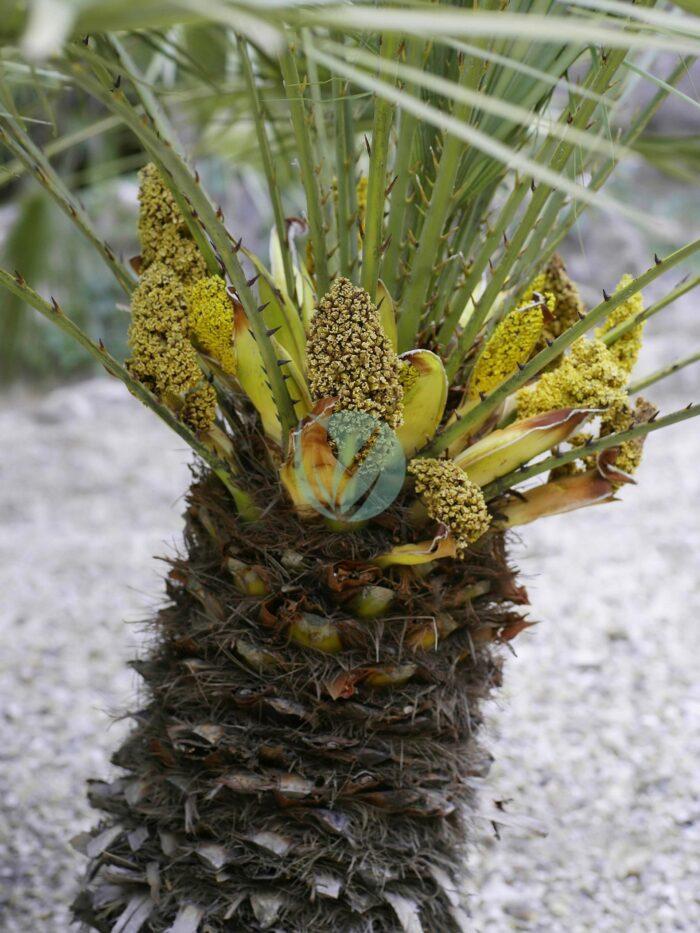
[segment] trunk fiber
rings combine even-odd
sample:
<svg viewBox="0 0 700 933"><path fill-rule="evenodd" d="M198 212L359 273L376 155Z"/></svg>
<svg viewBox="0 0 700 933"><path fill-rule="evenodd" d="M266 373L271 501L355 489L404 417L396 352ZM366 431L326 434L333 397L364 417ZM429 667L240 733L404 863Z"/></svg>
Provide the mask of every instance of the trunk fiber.
<svg viewBox="0 0 700 933"><path fill-rule="evenodd" d="M140 708L132 714L134 729L112 759L124 773L111 783L91 782L90 798L103 820L81 843L90 860L86 881L73 909L86 928L122 933L220 931L426 931L440 933L468 928L459 894L478 781L489 769L489 757L478 745L482 702L500 682L500 642L523 627L518 605L527 601L507 563L503 536L488 533L464 560L441 560L421 567L380 570L368 561L398 541L412 540L401 502L358 533L332 533L322 524L302 523L269 484L271 507L263 522L240 523L216 480L205 475L193 482L185 516L185 554L172 562L167 582L168 603L151 623L153 636L143 659L133 663L145 683ZM299 618L330 621L339 643L320 640L335 653L300 644ZM380 618L361 618L355 613L373 585L393 589L393 602Z"/></svg>

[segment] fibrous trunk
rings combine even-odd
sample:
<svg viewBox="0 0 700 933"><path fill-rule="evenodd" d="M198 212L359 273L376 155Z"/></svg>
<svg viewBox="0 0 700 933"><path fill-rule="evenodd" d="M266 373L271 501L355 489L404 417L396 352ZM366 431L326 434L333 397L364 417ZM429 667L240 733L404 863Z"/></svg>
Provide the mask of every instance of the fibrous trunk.
<svg viewBox="0 0 700 933"><path fill-rule="evenodd" d="M477 780L488 769L488 756L479 748L480 705L500 680L499 642L523 626L516 604L526 600L507 565L503 536L488 533L463 560L444 559L416 568L378 569L371 558L406 537L405 512L400 503L358 533L332 533L322 524L302 523L270 487L268 515L254 524L240 523L216 480L204 475L192 485L186 515L185 554L173 562L167 584L169 603L153 621L153 639L146 657L134 664L145 683L143 706L133 714L136 726L113 758L124 774L112 783L92 782L89 797L104 819L82 845L92 861L74 912L90 928L106 931L339 931L448 931L468 928L458 894Z"/></svg>

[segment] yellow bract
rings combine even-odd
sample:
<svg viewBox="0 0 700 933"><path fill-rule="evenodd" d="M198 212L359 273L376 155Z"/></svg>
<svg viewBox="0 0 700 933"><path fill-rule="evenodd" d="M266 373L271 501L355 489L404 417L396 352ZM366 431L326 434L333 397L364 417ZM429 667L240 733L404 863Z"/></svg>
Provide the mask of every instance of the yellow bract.
<svg viewBox="0 0 700 933"><path fill-rule="evenodd" d="M442 418L447 400L448 384L447 377L441 359L429 350L413 350L401 355L400 359L404 367L401 377L404 387L404 393L402 409L402 422L395 431L407 457L411 456L432 438Z"/></svg>

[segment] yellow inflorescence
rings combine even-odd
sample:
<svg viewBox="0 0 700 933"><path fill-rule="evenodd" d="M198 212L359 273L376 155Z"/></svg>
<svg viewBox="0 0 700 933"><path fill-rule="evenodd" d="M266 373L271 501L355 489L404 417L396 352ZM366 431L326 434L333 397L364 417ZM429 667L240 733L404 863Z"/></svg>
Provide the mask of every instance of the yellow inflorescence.
<svg viewBox="0 0 700 933"><path fill-rule="evenodd" d="M629 374L635 366L640 352L644 327L643 322L629 329L626 333L612 344L609 348L619 365ZM644 308L642 292L637 292L613 310L602 327L596 330L596 336L601 337L616 326L641 314ZM630 284L633 280L630 275L624 275L615 290L616 293Z"/></svg>
<svg viewBox="0 0 700 933"><path fill-rule="evenodd" d="M195 430L202 430L210 426L214 420L216 397L214 389L203 380L196 353L187 337L187 305L184 289L178 277L161 262L153 262L143 273L132 297L132 321L129 330L129 343L133 354L127 365L133 376L151 388L158 396L177 410L181 418Z"/></svg>
<svg viewBox="0 0 700 933"><path fill-rule="evenodd" d="M624 400L627 375L603 343L597 340L580 339L573 344L570 354L564 358L557 368L551 372L543 374L535 384L524 388L517 395L518 412L522 419L563 407L608 408Z"/></svg>
<svg viewBox="0 0 700 933"><path fill-rule="evenodd" d="M162 262L175 273L183 282L188 283L205 276L207 272L205 261L191 237L188 228L176 202L156 166L150 162L139 173L140 188L139 192L140 210L138 226L143 265L147 266L154 262Z"/></svg>
<svg viewBox="0 0 700 933"><path fill-rule="evenodd" d="M545 322L543 336L547 339L553 340L578 321L580 317L584 315L585 309L576 286L567 274L563 259L556 253L550 261L542 275L543 287L554 297L552 320Z"/></svg>
<svg viewBox="0 0 700 933"><path fill-rule="evenodd" d="M476 399L483 393L488 394L514 373L519 365L523 365L529 358L541 335L544 319L542 307L536 306L522 310L518 308L509 313L496 328L476 362L469 389L469 398Z"/></svg>
<svg viewBox="0 0 700 933"><path fill-rule="evenodd" d="M615 406L607 413L601 424L600 437L615 433L625 431L639 424L647 422L656 412L655 406L640 396L636 400L634 409L627 403ZM616 468L630 475L634 474L641 463L644 443L644 437L639 437L623 443L619 446L615 462Z"/></svg>
<svg viewBox="0 0 700 933"><path fill-rule="evenodd" d="M469 480L466 474L453 461L424 458L412 459L408 466L408 472L415 477L415 489L420 496L431 518L449 527L457 543L458 552L462 557L469 546L488 530L491 520L481 489Z"/></svg>
<svg viewBox="0 0 700 933"><path fill-rule="evenodd" d="M354 410L367 412L396 428L401 422L403 391L401 380L401 364L382 328L377 310L364 290L356 287L347 278L339 278L334 281L328 294L322 299L312 320L307 347L308 380L314 398L334 397L338 399L337 410Z"/></svg>
<svg viewBox="0 0 700 933"><path fill-rule="evenodd" d="M192 337L201 349L216 360L224 371L233 375L236 369L235 355L233 349L233 307L226 290L225 282L218 276L211 276L200 280L185 288L189 314L189 326Z"/></svg>

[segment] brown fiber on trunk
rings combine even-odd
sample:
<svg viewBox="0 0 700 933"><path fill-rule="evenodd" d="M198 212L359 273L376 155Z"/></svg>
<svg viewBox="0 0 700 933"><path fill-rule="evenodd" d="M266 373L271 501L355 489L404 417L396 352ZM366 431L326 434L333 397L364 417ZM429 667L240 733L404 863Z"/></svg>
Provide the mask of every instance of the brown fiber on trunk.
<svg viewBox="0 0 700 933"><path fill-rule="evenodd" d="M185 521L185 555L173 561L167 583L169 602L152 622L153 638L144 659L133 663L146 685L133 730L113 759L125 773L112 783L91 782L90 799L104 820L81 844L91 859L85 884L73 908L86 927L106 931L335 931L447 931L467 929L458 893L478 780L489 768L489 757L478 744L482 702L500 682L500 642L519 630L523 619L516 605L527 600L507 563L503 536L490 532L461 560L442 560L417 568L379 569L369 562L373 556L413 537L401 501L359 533L332 533L321 523L302 523L270 485L267 514L260 523L244 524L234 515L218 481L204 475L191 486ZM327 653L294 642L295 623L304 612L332 621L339 651ZM352 614L358 594L369 585L393 589L394 599L382 617L367 619ZM234 559L247 565L254 585L266 592L249 597Z"/></svg>

